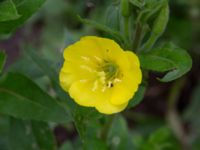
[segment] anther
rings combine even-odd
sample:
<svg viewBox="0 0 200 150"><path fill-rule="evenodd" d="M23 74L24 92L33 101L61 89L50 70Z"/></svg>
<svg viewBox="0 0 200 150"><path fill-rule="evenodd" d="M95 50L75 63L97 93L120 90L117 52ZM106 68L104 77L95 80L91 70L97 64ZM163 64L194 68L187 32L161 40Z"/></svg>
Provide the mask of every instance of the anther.
<svg viewBox="0 0 200 150"><path fill-rule="evenodd" d="M107 84L108 88L109 88L113 87L113 83L110 81L108 81L108 86Z"/></svg>
<svg viewBox="0 0 200 150"><path fill-rule="evenodd" d="M96 56L93 57L99 62L102 62L102 59Z"/></svg>
<svg viewBox="0 0 200 150"><path fill-rule="evenodd" d="M83 79L82 80L78 80L83 83L84 83L88 81L89 80Z"/></svg>
<svg viewBox="0 0 200 150"><path fill-rule="evenodd" d="M90 72L94 72L90 67L83 65L79 66L83 69L84 69Z"/></svg>
<svg viewBox="0 0 200 150"><path fill-rule="evenodd" d="M122 82L123 81L117 78L115 78L113 82L116 83Z"/></svg>
<svg viewBox="0 0 200 150"><path fill-rule="evenodd" d="M86 61L89 61L90 59L90 58L85 56L81 56L82 59Z"/></svg>

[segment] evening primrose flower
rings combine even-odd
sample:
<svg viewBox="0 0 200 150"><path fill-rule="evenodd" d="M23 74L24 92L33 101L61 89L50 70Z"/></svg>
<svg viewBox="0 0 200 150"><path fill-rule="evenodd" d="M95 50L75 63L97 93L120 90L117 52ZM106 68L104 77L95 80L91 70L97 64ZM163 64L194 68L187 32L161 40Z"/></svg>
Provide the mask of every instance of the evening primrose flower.
<svg viewBox="0 0 200 150"><path fill-rule="evenodd" d="M62 68L60 72L60 83L63 89L67 92L69 92L70 97L74 99L75 102L82 106L94 107L100 112L106 114L110 114L119 112L125 109L129 101L134 95L137 90L142 78L139 61L137 56L132 52L128 51L124 51L117 43L110 39L105 38L101 38L93 36L88 36L81 38L81 40L71 45L64 50L64 58L65 60Z"/></svg>

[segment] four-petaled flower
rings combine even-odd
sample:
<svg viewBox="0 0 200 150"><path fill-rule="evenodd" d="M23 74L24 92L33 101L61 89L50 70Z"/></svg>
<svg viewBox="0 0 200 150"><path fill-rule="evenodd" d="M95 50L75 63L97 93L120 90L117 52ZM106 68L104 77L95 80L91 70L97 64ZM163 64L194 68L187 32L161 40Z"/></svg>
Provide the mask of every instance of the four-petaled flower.
<svg viewBox="0 0 200 150"><path fill-rule="evenodd" d="M101 38L93 36L88 36L81 38L81 40L72 45L68 47L64 50L64 58L65 60L62 68L60 72L60 83L63 89L68 92L71 97L80 105L90 107L94 107L100 112L106 114L110 114L119 112L123 110L127 105L129 101L134 95L138 88L138 85L141 83L142 75L138 58L133 52L128 51L124 51L117 43L112 40L105 38Z"/></svg>

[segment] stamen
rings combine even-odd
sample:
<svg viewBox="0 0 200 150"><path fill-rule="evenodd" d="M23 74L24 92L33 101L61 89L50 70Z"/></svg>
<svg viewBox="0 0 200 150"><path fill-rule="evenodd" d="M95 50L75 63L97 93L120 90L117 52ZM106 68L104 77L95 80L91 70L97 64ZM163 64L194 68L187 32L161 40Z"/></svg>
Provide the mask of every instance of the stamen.
<svg viewBox="0 0 200 150"><path fill-rule="evenodd" d="M108 81L108 88L111 88L113 85L112 81Z"/></svg>
<svg viewBox="0 0 200 150"><path fill-rule="evenodd" d="M81 56L82 59L86 61L89 61L90 59L90 58L85 56Z"/></svg>
<svg viewBox="0 0 200 150"><path fill-rule="evenodd" d="M113 82L116 83L122 82L123 81L117 78L115 78Z"/></svg>
<svg viewBox="0 0 200 150"><path fill-rule="evenodd" d="M103 71L102 71L97 74L101 77L100 78L101 83L105 84L106 76L105 72Z"/></svg>
<svg viewBox="0 0 200 150"><path fill-rule="evenodd" d="M83 65L79 66L83 69L84 69L90 72L94 72L90 67Z"/></svg>
<svg viewBox="0 0 200 150"><path fill-rule="evenodd" d="M102 62L102 59L96 56L93 57L99 62Z"/></svg>
<svg viewBox="0 0 200 150"><path fill-rule="evenodd" d="M80 82L84 83L88 81L87 79L84 79L80 80Z"/></svg>

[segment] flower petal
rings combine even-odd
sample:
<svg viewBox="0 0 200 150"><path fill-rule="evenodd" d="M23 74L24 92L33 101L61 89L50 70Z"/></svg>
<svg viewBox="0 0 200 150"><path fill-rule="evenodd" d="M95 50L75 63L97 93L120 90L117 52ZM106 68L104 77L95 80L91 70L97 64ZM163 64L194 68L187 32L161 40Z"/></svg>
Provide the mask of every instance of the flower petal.
<svg viewBox="0 0 200 150"><path fill-rule="evenodd" d="M77 103L80 105L85 106L89 106L91 107L95 105L95 99L92 97L95 97L94 93L92 93L91 86L87 83L83 83L79 81L75 82L71 85L71 86L69 90L69 94L76 102Z"/></svg>
<svg viewBox="0 0 200 150"><path fill-rule="evenodd" d="M134 76L134 83L139 84L141 83L142 79L142 73L140 67L139 59L138 58L133 52L127 51L125 53L127 57L129 60L130 67L130 71L128 70L131 74L132 71L132 75ZM128 74L127 72L126 74Z"/></svg>
<svg viewBox="0 0 200 150"><path fill-rule="evenodd" d="M95 106L98 111L105 114L111 114L115 113L120 112L125 109L128 104L129 103L125 103L121 105L114 105L109 102L109 99L102 99L102 101L95 104L97 105Z"/></svg>
<svg viewBox="0 0 200 150"><path fill-rule="evenodd" d="M134 95L135 92L138 88L138 82L135 82L134 75L133 73L132 75L130 70L129 75L124 75L123 79L122 77L122 82L114 84L114 86L112 88L112 95L110 101L113 105L121 105L128 102Z"/></svg>
<svg viewBox="0 0 200 150"><path fill-rule="evenodd" d="M139 60L135 53L134 53L130 51L125 51L125 53L131 63L138 67L140 67L140 65Z"/></svg>
<svg viewBox="0 0 200 150"><path fill-rule="evenodd" d="M84 82L80 81L77 81L73 83L70 88L69 91L70 96L79 104L83 106L95 106L98 101L104 101L104 99L108 99L109 95L109 91L108 93L103 93L97 86L97 89L93 90L95 85L94 81L88 81Z"/></svg>
<svg viewBox="0 0 200 150"><path fill-rule="evenodd" d="M102 50L99 48L101 48L98 43L96 39L96 38L88 36L88 37L81 38L81 40L77 42L76 43L71 45L64 50L64 58L67 60L78 60L78 61L82 60L82 62L84 62L83 57L86 57L90 59L95 59L95 56L99 58L102 58Z"/></svg>

